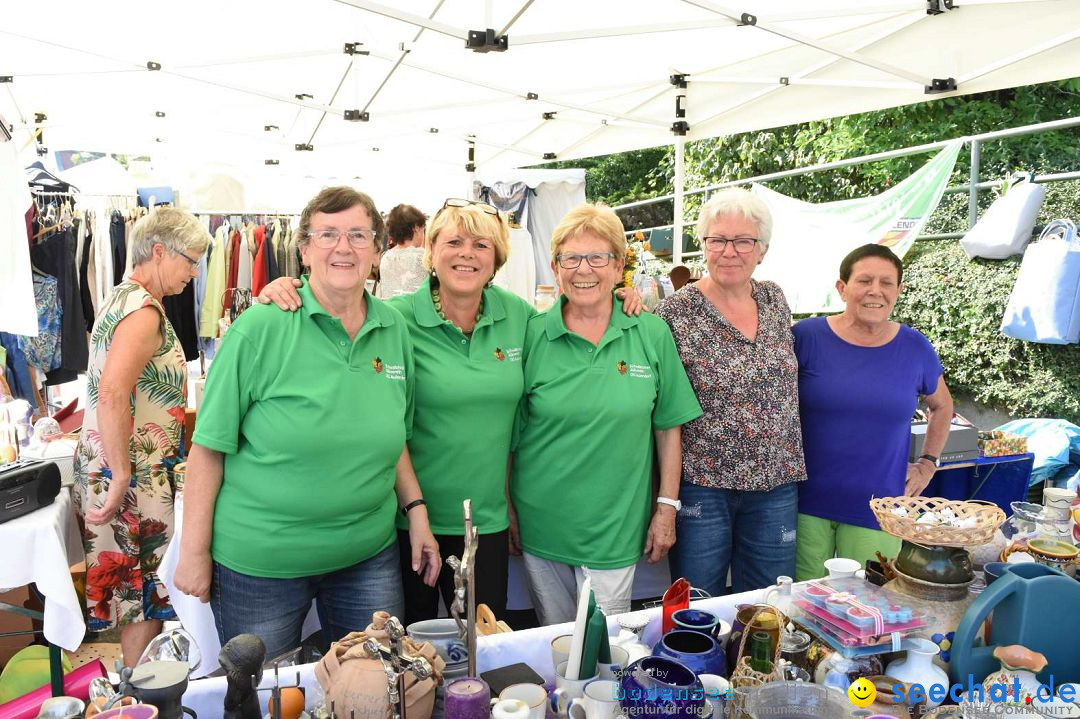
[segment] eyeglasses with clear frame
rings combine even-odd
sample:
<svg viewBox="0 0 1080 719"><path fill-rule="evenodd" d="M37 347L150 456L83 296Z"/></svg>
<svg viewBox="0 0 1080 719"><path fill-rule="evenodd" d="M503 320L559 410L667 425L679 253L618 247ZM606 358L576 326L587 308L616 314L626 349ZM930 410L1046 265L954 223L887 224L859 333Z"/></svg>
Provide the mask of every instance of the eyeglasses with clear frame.
<svg viewBox="0 0 1080 719"><path fill-rule="evenodd" d="M571 253L563 254L559 254L556 259L560 267L564 269L575 269L579 267L583 258L591 268L602 268L608 266L615 258L615 254L611 252L594 252L596 253L578 254Z"/></svg>
<svg viewBox="0 0 1080 719"><path fill-rule="evenodd" d="M307 236L314 245L321 249L330 249L336 247L343 233L346 237L349 244L356 249L368 249L374 244L375 231L371 229L354 229L343 232L337 229L325 229L327 230L308 231Z"/></svg>
<svg viewBox="0 0 1080 719"><path fill-rule="evenodd" d="M747 254L753 251L754 247L760 241L756 238L746 237L727 238L720 236L707 236L702 239L702 243L707 250L722 253L726 250L730 243L738 254Z"/></svg>

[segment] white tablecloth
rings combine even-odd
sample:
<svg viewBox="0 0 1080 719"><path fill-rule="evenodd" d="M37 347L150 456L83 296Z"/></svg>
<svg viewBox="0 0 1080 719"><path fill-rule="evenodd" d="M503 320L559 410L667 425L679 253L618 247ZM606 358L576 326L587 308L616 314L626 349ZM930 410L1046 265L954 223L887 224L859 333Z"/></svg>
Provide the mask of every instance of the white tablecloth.
<svg viewBox="0 0 1080 719"><path fill-rule="evenodd" d="M549 683L554 682L550 642L555 636L570 633L572 624L567 623L478 638L477 668L479 673L519 662L527 663ZM200 716L219 716L222 709L226 685L225 678L197 679L190 683L183 699L184 705L192 709ZM736 604L760 602L765 590L755 591L692 602L691 606L711 611L729 623L733 621ZM314 674L314 663L282 670L281 685L294 685L298 672L301 685L307 688L307 710L314 708L315 697L321 696ZM652 619L643 634L643 642L650 646L660 639L661 609L646 610ZM616 636L619 629L617 617L608 617L609 634ZM273 686L273 675L266 675L260 687ZM266 693L260 693L260 701L264 707Z"/></svg>
<svg viewBox="0 0 1080 719"><path fill-rule="evenodd" d="M200 649L202 660L198 668L191 674L195 677L203 677L219 668L218 656L220 649L220 644L210 605L177 590L173 582L175 572L179 559L179 551L182 534L183 493L176 495L174 503L174 528L173 537L166 549L159 567L159 576L167 588L172 605L183 628L192 635ZM301 634L305 637L319 629L318 619L313 604L305 623Z"/></svg>
<svg viewBox="0 0 1080 719"><path fill-rule="evenodd" d="M50 642L72 652L80 646L85 633L83 610L71 579L70 566L83 560L82 543L73 511L70 491L64 487L51 505L0 525L0 546L4 555L0 565L0 587L11 588L34 583L45 598L43 627L45 638Z"/></svg>

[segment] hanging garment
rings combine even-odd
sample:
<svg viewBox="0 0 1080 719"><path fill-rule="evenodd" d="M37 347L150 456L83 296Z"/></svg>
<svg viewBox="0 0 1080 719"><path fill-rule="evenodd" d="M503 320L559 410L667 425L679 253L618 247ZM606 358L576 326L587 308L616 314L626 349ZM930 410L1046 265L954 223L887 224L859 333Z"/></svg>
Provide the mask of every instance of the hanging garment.
<svg viewBox="0 0 1080 719"><path fill-rule="evenodd" d="M240 241L238 247L238 253L236 283L236 289L251 289L252 283L252 265L253 261L252 248L254 241L253 233L250 228L245 227L240 234Z"/></svg>
<svg viewBox="0 0 1080 719"><path fill-rule="evenodd" d="M79 223L79 234L80 240L77 244L76 256L78 264L77 276L78 280L81 309L87 327L92 327L95 317L95 311L92 296L89 266L92 246L94 240L92 223L88 220Z"/></svg>
<svg viewBox="0 0 1080 719"><path fill-rule="evenodd" d="M274 225L268 225L266 229L266 236L267 250L265 254L266 262L266 274L267 282L271 282L281 276L277 258L276 244L277 236Z"/></svg>
<svg viewBox="0 0 1080 719"><path fill-rule="evenodd" d="M114 210L111 215L110 228L111 255L113 271L110 289L124 280L124 271L127 261L127 255L125 225L123 215L118 211Z"/></svg>
<svg viewBox="0 0 1080 719"><path fill-rule="evenodd" d="M73 381L78 373L86 370L88 358L88 329L81 308L81 302L76 281L75 238L71 230L66 228L38 242L31 250L31 258L33 265L43 272L55 277L62 311L60 339L61 345L61 365L46 375L45 384L50 385Z"/></svg>
<svg viewBox="0 0 1080 719"><path fill-rule="evenodd" d="M253 296L258 294L267 283L266 262L267 247L266 238L266 229L264 225L260 225L253 230L253 238L255 246L255 253L252 268L252 277L251 288Z"/></svg>
<svg viewBox="0 0 1080 719"><path fill-rule="evenodd" d="M27 216L34 206L17 154L14 142L1 142L0 147L0 309L0 330L26 334L33 333L38 325L32 284L29 251L29 231Z"/></svg>
<svg viewBox="0 0 1080 719"><path fill-rule="evenodd" d="M33 276L33 286L38 315L38 335L34 337L22 337L21 341L27 363L45 373L61 366L61 345L60 340L62 317L61 303L58 294L58 283L55 277L35 272Z"/></svg>
<svg viewBox="0 0 1080 719"><path fill-rule="evenodd" d="M511 227L509 235L510 251L506 262L496 274L493 284L509 291L532 303L535 295L536 279L536 262L534 257L532 237L528 230L522 227Z"/></svg>
<svg viewBox="0 0 1080 719"><path fill-rule="evenodd" d="M6 360L4 366L5 378L13 397L24 399L36 405L35 387L31 378L29 366L21 346L21 337L0 331L0 346L5 350Z"/></svg>
<svg viewBox="0 0 1080 719"><path fill-rule="evenodd" d="M199 336L205 338L216 338L218 331L218 320L222 317L223 309L223 294L226 288L227 278L227 255L228 235L226 227L221 227L216 231L213 247L210 253L206 276L206 285L203 302L200 313L199 330Z"/></svg>
<svg viewBox="0 0 1080 719"><path fill-rule="evenodd" d="M233 230L230 235L229 245L228 270L224 292L223 305L223 313L232 307L231 295L228 291L237 287L237 282L239 270L239 266L242 235L239 230Z"/></svg>
<svg viewBox="0 0 1080 719"><path fill-rule="evenodd" d="M198 358L198 328L195 311L195 292L194 283L189 282L181 293L164 297L162 303L167 317L175 332L181 344L185 360L192 361Z"/></svg>

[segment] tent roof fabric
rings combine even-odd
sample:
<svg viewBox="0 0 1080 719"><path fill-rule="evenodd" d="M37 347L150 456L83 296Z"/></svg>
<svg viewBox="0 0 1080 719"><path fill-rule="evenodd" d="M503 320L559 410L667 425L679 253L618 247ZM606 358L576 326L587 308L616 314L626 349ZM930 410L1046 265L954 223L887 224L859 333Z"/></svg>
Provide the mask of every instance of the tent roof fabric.
<svg viewBox="0 0 1080 719"><path fill-rule="evenodd" d="M360 184L464 183L469 156L478 170L491 171L673 143L673 123L684 122L685 138L690 140L1080 75L1080 2L1073 0L827 0L673 0L315 0L286 3L192 0L151 15L144 3L127 0L101 4L59 0L44 8L25 2L4 7L0 35L0 86L0 113L15 125L16 140L26 143L40 111L44 144L52 150L71 149L150 154L158 165L188 170L202 162L224 161L258 175L339 178ZM471 30L507 36L505 51L476 52L465 47ZM956 90L927 94L933 84Z"/></svg>

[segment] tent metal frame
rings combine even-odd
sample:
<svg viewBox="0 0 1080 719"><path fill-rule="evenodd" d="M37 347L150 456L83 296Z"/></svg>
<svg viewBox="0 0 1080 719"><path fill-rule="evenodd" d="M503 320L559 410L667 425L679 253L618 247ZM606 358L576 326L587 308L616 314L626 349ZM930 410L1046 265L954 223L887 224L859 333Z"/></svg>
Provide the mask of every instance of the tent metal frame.
<svg viewBox="0 0 1080 719"><path fill-rule="evenodd" d="M1000 182L980 180L981 147L984 143L1007 138L1080 127L1079 116L950 139L902 148L728 181L684 191L681 187L685 170L684 138L678 138L675 144L675 193L623 204L612 208L617 211L662 202L672 201L674 205L673 222L669 224L626 231L628 236L640 231L673 229L672 262L679 265L684 258L702 256L702 251L682 252L683 228L688 224L684 218L684 197L704 193L706 201L713 192L730 187L791 177L935 151L959 140L970 146L971 167L968 184L946 188L945 194L969 193L968 228L973 227L978 218L978 192L998 186ZM1047 183L1080 179L1080 171L1036 175L1033 181ZM949 233L941 235L929 235L919 239L946 239L960 237L964 233Z"/></svg>

